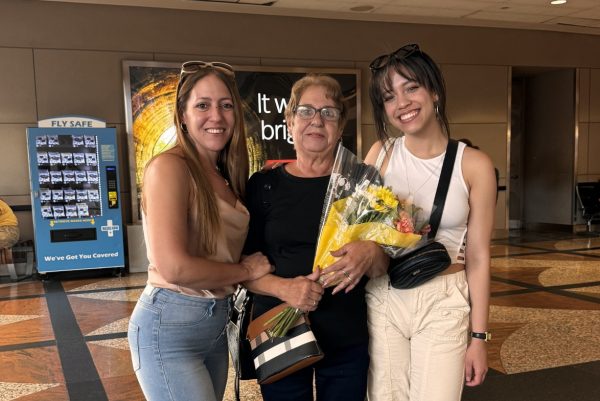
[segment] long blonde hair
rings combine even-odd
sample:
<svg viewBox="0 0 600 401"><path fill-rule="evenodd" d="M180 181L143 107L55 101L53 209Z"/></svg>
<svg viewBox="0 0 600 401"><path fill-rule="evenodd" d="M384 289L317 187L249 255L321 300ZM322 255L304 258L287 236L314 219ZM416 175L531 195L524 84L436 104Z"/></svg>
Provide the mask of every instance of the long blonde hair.
<svg viewBox="0 0 600 401"><path fill-rule="evenodd" d="M211 186L205 170L200 161L200 157L195 145L183 123L183 114L191 92L197 82L210 74L220 79L227 87L232 97L234 108L234 127L231 139L221 151L217 160L217 164L225 179L230 183L230 187L238 199L243 200L245 196L245 187L249 172L249 167L242 107L242 103L233 73L222 68L211 66L207 66L190 73L185 73L181 75L176 96L176 103L174 115L174 122L176 130L176 142L175 147L180 149L192 179L191 184L191 197L192 201L188 216L195 216L194 221L189 221L199 232L201 252L209 255L215 253L217 234L220 230L220 221L216 196Z"/></svg>

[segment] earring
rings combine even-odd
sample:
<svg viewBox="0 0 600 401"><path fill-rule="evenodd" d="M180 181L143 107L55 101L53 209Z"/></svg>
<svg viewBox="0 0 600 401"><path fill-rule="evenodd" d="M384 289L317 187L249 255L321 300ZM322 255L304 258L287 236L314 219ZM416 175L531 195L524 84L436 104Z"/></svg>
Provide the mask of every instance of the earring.
<svg viewBox="0 0 600 401"><path fill-rule="evenodd" d="M436 115L439 119L440 115L439 110L439 103L435 102L437 103L434 103L434 107Z"/></svg>
<svg viewBox="0 0 600 401"><path fill-rule="evenodd" d="M182 132L186 134L188 133L186 124L182 123L180 123L180 128Z"/></svg>

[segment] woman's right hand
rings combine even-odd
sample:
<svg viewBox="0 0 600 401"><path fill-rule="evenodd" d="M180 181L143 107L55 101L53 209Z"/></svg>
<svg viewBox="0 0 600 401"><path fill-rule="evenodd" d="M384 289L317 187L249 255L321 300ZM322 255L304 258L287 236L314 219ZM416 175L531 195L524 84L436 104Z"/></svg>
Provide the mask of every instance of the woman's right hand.
<svg viewBox="0 0 600 401"><path fill-rule="evenodd" d="M274 267L270 263L267 257L260 252L257 252L250 255L242 256L240 263L247 270L248 274L248 281L253 280L259 279L265 275L274 271Z"/></svg>
<svg viewBox="0 0 600 401"><path fill-rule="evenodd" d="M320 275L320 271L318 268L316 271L306 276L300 276L290 279L286 279L288 285L283 290L280 299L287 303L292 307L308 312L316 310L319 302L321 300L324 290L322 286L318 281Z"/></svg>

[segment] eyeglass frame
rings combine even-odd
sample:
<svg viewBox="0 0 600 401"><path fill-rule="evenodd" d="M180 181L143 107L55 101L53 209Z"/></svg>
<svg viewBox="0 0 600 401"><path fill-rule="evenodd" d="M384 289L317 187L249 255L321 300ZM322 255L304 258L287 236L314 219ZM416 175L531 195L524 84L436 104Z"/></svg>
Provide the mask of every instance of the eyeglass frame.
<svg viewBox="0 0 600 401"><path fill-rule="evenodd" d="M378 56L369 64L369 68L373 73L388 66L391 60L395 60L397 61L405 59L416 53L421 53L421 50L418 44L412 43L403 46L391 53Z"/></svg>
<svg viewBox="0 0 600 401"><path fill-rule="evenodd" d="M309 110L312 110L314 114L310 117L304 118L300 116L297 117L301 119L307 121L312 120L318 113L323 120L333 122L339 122L341 118L342 111L338 107L334 106L325 106L320 108L316 108L311 105L298 105L293 109L294 115L297 115L298 109L301 108ZM334 110L338 113L336 119L331 119L327 118L322 114L323 110Z"/></svg>

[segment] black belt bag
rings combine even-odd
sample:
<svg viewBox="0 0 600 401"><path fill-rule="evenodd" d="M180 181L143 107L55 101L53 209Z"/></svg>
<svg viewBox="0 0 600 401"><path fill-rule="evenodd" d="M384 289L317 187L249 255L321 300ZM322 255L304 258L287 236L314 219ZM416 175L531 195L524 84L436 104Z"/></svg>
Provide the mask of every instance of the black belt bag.
<svg viewBox="0 0 600 401"><path fill-rule="evenodd" d="M433 241L424 246L390 261L388 273L392 287L399 289L407 289L416 287L431 279L451 265L451 260L445 247L441 243ZM441 219L455 161L458 143L450 139L448 143L436 192L430 218L430 224L431 230L428 235L429 240L435 238Z"/></svg>
<svg viewBox="0 0 600 401"><path fill-rule="evenodd" d="M450 266L451 260L445 247L440 242L433 242L415 251L396 259L392 259L388 271L391 285L397 289L407 289L415 287L429 280Z"/></svg>

